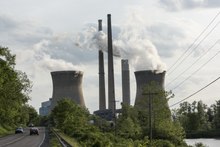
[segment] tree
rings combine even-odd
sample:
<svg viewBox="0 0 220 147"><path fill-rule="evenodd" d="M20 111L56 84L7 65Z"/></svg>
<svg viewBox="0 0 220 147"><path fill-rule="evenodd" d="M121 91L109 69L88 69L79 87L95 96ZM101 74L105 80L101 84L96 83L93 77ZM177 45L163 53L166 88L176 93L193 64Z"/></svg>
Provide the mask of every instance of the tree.
<svg viewBox="0 0 220 147"><path fill-rule="evenodd" d="M18 118L20 114L22 108L25 103L30 99L28 94L31 92L31 87L32 87L31 83L27 77L27 75L23 72L15 70L15 55L11 54L8 48L0 47L0 102L1 100L0 107L0 124L3 124L7 123L9 125L20 123Z"/></svg>
<svg viewBox="0 0 220 147"><path fill-rule="evenodd" d="M210 130L211 128L211 126L209 122L208 121L207 111L206 113L207 109L207 105L203 104L202 100L201 102L200 100L197 104L198 117L197 117L199 120L199 130Z"/></svg>
<svg viewBox="0 0 220 147"><path fill-rule="evenodd" d="M59 101L55 107L52 111L52 117L55 123L55 126L60 129L66 133L70 135L72 135L73 132L77 133L82 131L82 129L85 129L88 124L89 118L88 120L89 113L87 110L76 104L71 100L69 99L64 99Z"/></svg>
<svg viewBox="0 0 220 147"><path fill-rule="evenodd" d="M31 124L38 125L40 120L38 119L40 119L38 114L36 110L33 106L27 105L25 105L29 118L27 122L27 125Z"/></svg>
<svg viewBox="0 0 220 147"><path fill-rule="evenodd" d="M123 136L123 133L126 134L126 132L130 132L132 129L134 132L134 124L136 124L137 128L141 127L140 131L135 130L137 132L142 134L136 136L139 136L139 139L142 139L147 136L150 137L150 130L151 128L153 132L153 139L165 139L170 141L176 145L181 145L185 136L184 130L183 129L178 122L172 121L171 117L171 113L169 108L168 105L168 100L174 96L171 92L167 92L162 89L157 83L153 82L144 87L143 94L145 97L141 100L139 101L139 105L135 106L133 110L128 108L122 109L122 116L119 117L119 123L121 128L120 132ZM150 112L150 98L151 100L151 106L153 106L151 109L151 115ZM150 118L152 124L150 129L150 121L149 122ZM135 136L132 132L131 134Z"/></svg>
<svg viewBox="0 0 220 147"><path fill-rule="evenodd" d="M110 146L110 138L112 138L112 135L107 134L109 133L103 134L97 127L92 124L89 123L90 116L88 110L76 104L72 100L68 99L63 99L57 102L59 103L56 105L52 111L51 116L54 122L55 126L66 134L77 139L79 143L83 146Z"/></svg>
<svg viewBox="0 0 220 147"><path fill-rule="evenodd" d="M201 101L195 101L191 103L191 104L187 102L184 102L180 104L180 108L176 110L176 117L177 119L184 128L184 130L188 133L202 131L206 131L211 129L211 122L208 120L212 119L212 111L211 109L207 109L207 105L203 104L203 102Z"/></svg>
<svg viewBox="0 0 220 147"><path fill-rule="evenodd" d="M216 104L213 106L214 110L214 120L213 121L215 130L216 129L220 129L220 100L216 101Z"/></svg>
<svg viewBox="0 0 220 147"><path fill-rule="evenodd" d="M127 139L130 138L135 140L136 139L140 139L142 133L140 125L138 120L137 119L138 114L136 110L131 106L124 104L122 104L122 112L119 116L118 120L117 121L116 130L117 128L117 134L122 137Z"/></svg>

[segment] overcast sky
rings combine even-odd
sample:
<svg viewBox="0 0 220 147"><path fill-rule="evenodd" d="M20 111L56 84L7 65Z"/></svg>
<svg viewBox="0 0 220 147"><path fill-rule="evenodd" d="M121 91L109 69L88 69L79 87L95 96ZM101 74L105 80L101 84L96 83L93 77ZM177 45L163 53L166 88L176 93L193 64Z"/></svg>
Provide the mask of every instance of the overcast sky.
<svg viewBox="0 0 220 147"><path fill-rule="evenodd" d="M98 52L97 48L101 45L105 51L107 14L111 14L112 18L114 49L122 57L114 57L116 93L116 100L121 101L121 58L128 58L130 63L131 93L131 101L133 105L135 99L136 87L134 71L139 70L148 69L167 70L166 81L166 89L174 91L175 97L169 101L169 106L190 95L219 77L220 70L219 66L220 60L218 53L220 48L219 40L220 28L219 24L220 18L219 14L220 0L153 0L149 1L143 0L136 1L132 0L110 1L96 0L89 1L75 0L0 0L0 45L9 48L13 54L16 54L16 69L26 72L30 80L33 81L33 89L29 103L38 110L42 102L48 100L52 95L52 81L50 72L57 70L80 70L84 72L83 79L83 91L86 107L92 112L98 109ZM220 99L220 79L196 95L188 99L189 102L202 100L205 103L209 105ZM98 19L103 19L103 33L97 33L97 25ZM183 53L187 50L189 55L186 54L185 60L181 61L178 57L184 57ZM107 61L105 61L106 84L107 82ZM121 107L119 102L116 107ZM105 52L105 59L108 57Z"/></svg>

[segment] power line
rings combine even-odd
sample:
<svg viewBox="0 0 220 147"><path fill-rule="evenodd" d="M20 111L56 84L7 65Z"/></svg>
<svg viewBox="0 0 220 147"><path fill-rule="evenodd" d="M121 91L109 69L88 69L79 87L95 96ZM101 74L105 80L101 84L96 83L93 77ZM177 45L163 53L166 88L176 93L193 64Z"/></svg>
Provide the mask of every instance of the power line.
<svg viewBox="0 0 220 147"><path fill-rule="evenodd" d="M189 76L184 80L181 82L176 86L171 90L173 90L177 88L183 84L184 82L190 78L196 73L200 70L208 63L215 57L220 53L220 51L219 51L206 62L202 65L195 71Z"/></svg>
<svg viewBox="0 0 220 147"><path fill-rule="evenodd" d="M220 77L217 78L202 88L192 94L185 98L171 105L170 107L172 107L180 103L193 96L200 92L214 83L220 79Z"/></svg>
<svg viewBox="0 0 220 147"><path fill-rule="evenodd" d="M194 50L190 50L192 51L187 55L185 57L183 56L186 54L182 55L181 59L183 57L184 57L177 66L171 71L170 72L168 75L169 75L179 67L181 67L178 65L181 65L189 56L204 40L210 35L215 28L219 25L220 21L204 36L202 40L200 40L200 42L192 49ZM175 64L179 62L177 61L177 62Z"/></svg>
<svg viewBox="0 0 220 147"><path fill-rule="evenodd" d="M174 67L177 63L188 51L195 43L200 37L209 27L216 19L220 14L220 10L211 21L203 30L196 38L193 42L187 49L176 61L176 63L175 61L173 65L171 65L171 66L167 71L167 72Z"/></svg>
<svg viewBox="0 0 220 147"><path fill-rule="evenodd" d="M171 83L170 81L166 86L168 86L176 80L187 71L192 67L194 66L192 65L194 65L203 57L213 48L215 47L218 42L219 44L220 39L218 39L204 54L198 58L197 58L196 62L195 60L192 64L189 64L191 65L187 68L172 80L171 79Z"/></svg>

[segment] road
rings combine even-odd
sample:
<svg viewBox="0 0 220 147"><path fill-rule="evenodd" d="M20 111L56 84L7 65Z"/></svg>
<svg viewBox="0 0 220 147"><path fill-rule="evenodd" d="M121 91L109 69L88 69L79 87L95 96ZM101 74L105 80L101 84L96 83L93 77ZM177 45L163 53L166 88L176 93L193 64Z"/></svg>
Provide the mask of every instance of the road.
<svg viewBox="0 0 220 147"><path fill-rule="evenodd" d="M31 135L30 137L29 132L29 128L24 129L24 133L22 134L15 134L11 135L1 138L0 139L0 147L40 147L42 144L45 138L45 128L43 127L38 127L39 129L39 135Z"/></svg>

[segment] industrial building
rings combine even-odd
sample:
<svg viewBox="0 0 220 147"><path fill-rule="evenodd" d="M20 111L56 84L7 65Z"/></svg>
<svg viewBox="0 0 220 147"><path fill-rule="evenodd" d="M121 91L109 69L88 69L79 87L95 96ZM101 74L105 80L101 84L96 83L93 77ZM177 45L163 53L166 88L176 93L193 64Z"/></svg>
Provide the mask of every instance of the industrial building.
<svg viewBox="0 0 220 147"><path fill-rule="evenodd" d="M50 112L51 103L52 99L50 97L49 101L46 101L41 103L41 107L39 108L39 112L40 116L48 116Z"/></svg>

